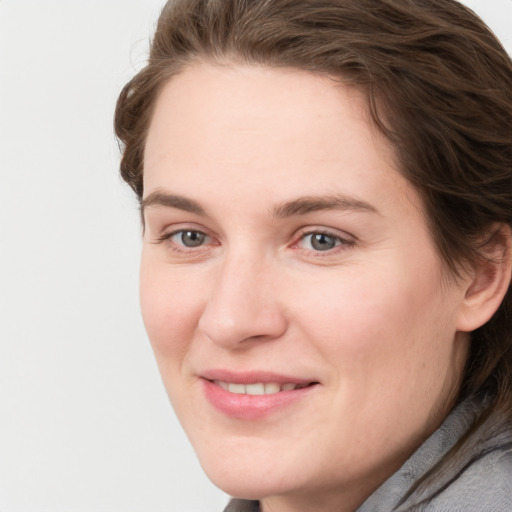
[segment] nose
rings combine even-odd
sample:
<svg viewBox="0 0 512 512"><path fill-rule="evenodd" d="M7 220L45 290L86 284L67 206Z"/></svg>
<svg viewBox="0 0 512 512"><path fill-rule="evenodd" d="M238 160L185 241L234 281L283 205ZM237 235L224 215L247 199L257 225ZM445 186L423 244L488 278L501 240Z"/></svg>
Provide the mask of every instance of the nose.
<svg viewBox="0 0 512 512"><path fill-rule="evenodd" d="M284 311L278 300L278 285L276 277L276 270L271 265L246 255L241 255L224 260L220 265L211 285L211 291L199 321L198 328L207 337L217 345L230 349L241 349L249 346L256 342L270 341L279 337L287 330L287 319Z"/></svg>

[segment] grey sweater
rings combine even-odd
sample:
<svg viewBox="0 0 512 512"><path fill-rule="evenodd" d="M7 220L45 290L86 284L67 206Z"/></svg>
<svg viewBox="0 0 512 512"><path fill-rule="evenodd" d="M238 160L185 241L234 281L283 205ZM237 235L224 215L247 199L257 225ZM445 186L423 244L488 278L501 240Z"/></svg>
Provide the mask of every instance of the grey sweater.
<svg viewBox="0 0 512 512"><path fill-rule="evenodd" d="M468 430L481 406L477 401L465 401L454 409L441 425L413 454L402 467L378 488L355 512L512 512L512 430L505 428L492 431L496 421L491 419L484 423L469 440L468 448L449 468L438 474L426 488L409 494L411 487L436 464L462 436ZM233 499L223 512L259 512L260 508L257 501Z"/></svg>

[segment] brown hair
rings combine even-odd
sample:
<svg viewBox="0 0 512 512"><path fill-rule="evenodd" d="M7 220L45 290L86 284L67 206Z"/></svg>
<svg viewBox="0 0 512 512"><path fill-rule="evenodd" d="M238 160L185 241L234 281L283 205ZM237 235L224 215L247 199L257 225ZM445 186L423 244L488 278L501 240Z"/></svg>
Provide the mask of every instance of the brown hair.
<svg viewBox="0 0 512 512"><path fill-rule="evenodd" d="M123 148L121 175L141 199L143 192L144 148L146 135L159 91L172 76L197 59L219 62L237 62L278 67L294 67L342 80L366 92L373 120L395 146L403 175L415 186L422 196L433 236L443 260L456 276L461 263L474 264L481 256L482 238L491 225L504 224L512 226L512 61L494 35L472 11L454 0L175 0L167 3L159 19L147 66L126 85L118 99L114 126ZM512 421L512 298L510 289L498 311L488 323L472 333L471 348L459 399L482 392L491 397L486 415L499 411L508 422Z"/></svg>

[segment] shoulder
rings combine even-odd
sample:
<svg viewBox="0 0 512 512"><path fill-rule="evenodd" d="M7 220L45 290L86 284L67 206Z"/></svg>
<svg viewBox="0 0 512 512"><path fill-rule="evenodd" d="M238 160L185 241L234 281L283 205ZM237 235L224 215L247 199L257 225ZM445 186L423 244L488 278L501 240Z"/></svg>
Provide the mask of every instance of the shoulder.
<svg viewBox="0 0 512 512"><path fill-rule="evenodd" d="M427 512L483 512L512 512L512 448L510 444L496 446L480 454L468 463L453 480L442 489L421 509Z"/></svg>
<svg viewBox="0 0 512 512"><path fill-rule="evenodd" d="M509 420L500 413L490 412L481 422L475 421L480 411L486 412L482 404L472 400L461 404L450 414L434 434L422 444L398 472L393 475L363 503L358 512L373 512L377 510L386 510L398 512L512 512L512 428Z"/></svg>

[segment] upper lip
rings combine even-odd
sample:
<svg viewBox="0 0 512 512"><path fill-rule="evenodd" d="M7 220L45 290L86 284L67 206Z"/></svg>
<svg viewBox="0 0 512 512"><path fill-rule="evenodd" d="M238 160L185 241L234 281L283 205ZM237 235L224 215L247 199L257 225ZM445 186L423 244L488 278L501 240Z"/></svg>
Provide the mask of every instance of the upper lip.
<svg viewBox="0 0 512 512"><path fill-rule="evenodd" d="M314 379L310 379L271 372L254 370L241 372L223 369L211 369L200 372L199 376L204 379L212 381L220 381L229 383L240 384L265 383L274 383L283 384L290 383L303 385L318 382Z"/></svg>

